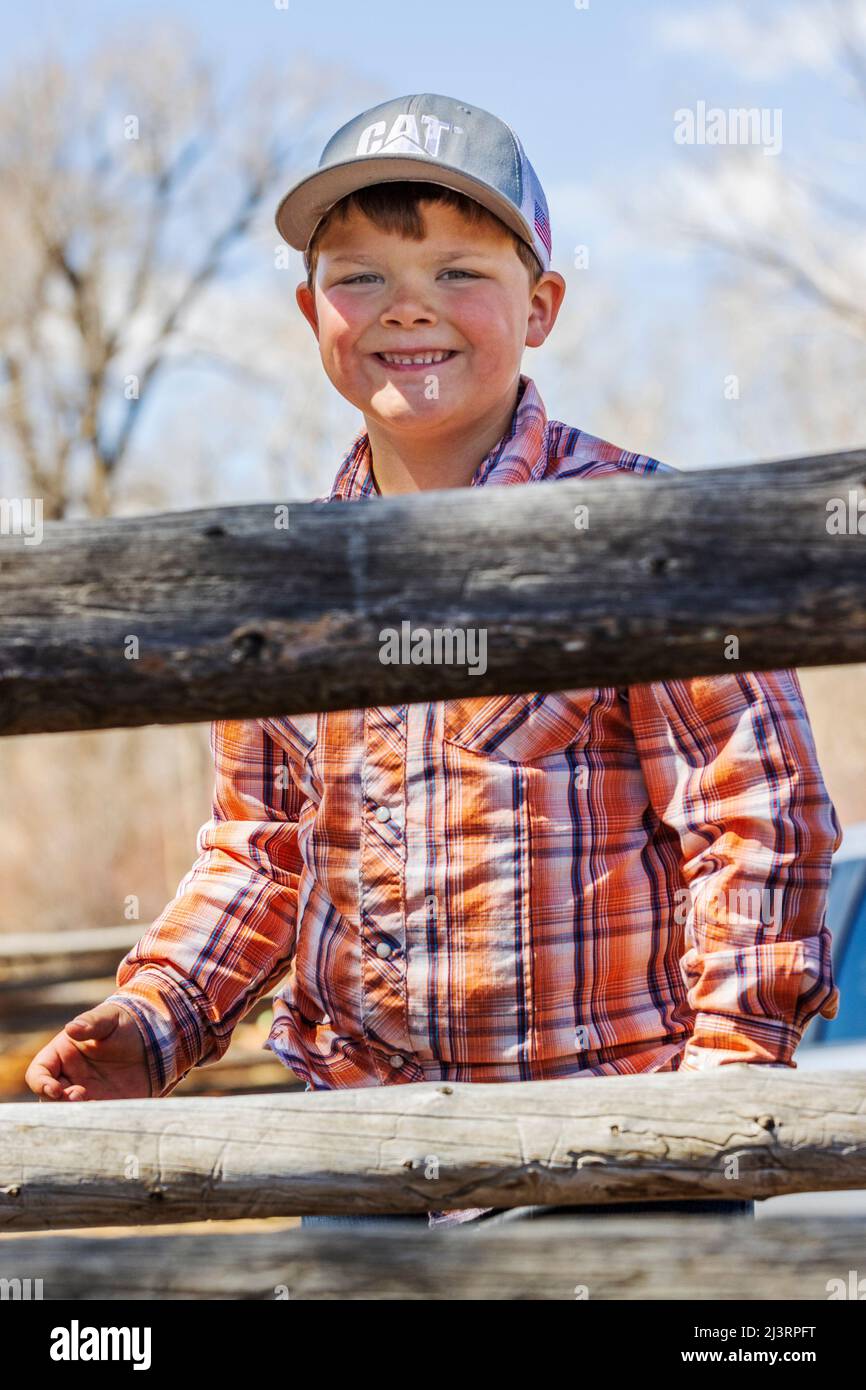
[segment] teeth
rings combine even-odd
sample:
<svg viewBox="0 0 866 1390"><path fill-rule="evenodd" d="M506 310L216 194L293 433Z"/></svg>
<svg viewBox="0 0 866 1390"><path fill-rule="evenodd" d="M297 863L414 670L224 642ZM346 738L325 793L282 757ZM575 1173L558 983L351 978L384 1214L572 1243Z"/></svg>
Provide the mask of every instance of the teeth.
<svg viewBox="0 0 866 1390"><path fill-rule="evenodd" d="M378 354L389 363L400 364L431 364L440 362L451 356L449 351L412 356L399 356L394 354L384 353Z"/></svg>

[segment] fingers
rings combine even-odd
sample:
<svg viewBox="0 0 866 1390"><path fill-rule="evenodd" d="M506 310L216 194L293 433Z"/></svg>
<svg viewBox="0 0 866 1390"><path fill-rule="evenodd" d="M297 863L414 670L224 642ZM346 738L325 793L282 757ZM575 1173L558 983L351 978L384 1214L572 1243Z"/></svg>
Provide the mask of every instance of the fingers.
<svg viewBox="0 0 866 1390"><path fill-rule="evenodd" d="M29 1088L42 1099L57 1101L66 1098L65 1088L70 1086L69 1079L61 1073L56 1078L47 1066L34 1060L28 1068L25 1074L25 1081Z"/></svg>
<svg viewBox="0 0 866 1390"><path fill-rule="evenodd" d="M87 1092L85 1086L75 1083L71 1083L67 1077L63 1076L58 1080L49 1075L47 1079L39 1083L28 1082L29 1087L38 1095L40 1100L58 1101L82 1101L87 1099Z"/></svg>
<svg viewBox="0 0 866 1390"><path fill-rule="evenodd" d="M65 1025L65 1031L71 1039L84 1042L89 1039L100 1040L105 1039L115 1030L118 1021L116 1009L111 1006L98 1006L77 1016Z"/></svg>
<svg viewBox="0 0 866 1390"><path fill-rule="evenodd" d="M25 1084L42 1100L75 1102L108 1098L114 1094L148 1094L150 1090L149 1076L143 1055L144 1045L135 1023L131 1021L129 1029L120 1026L128 1021L128 1015L113 1005L99 1005L76 1016L34 1057L25 1073ZM136 1072L136 1066L145 1075L143 1080Z"/></svg>
<svg viewBox="0 0 866 1390"><path fill-rule="evenodd" d="M83 1087L78 1084L88 1078L82 1072L80 1055L71 1038L67 1040L61 1032L36 1054L25 1071L25 1083L40 1099L58 1101L72 1098L80 1100ZM70 1087L75 1092L69 1096Z"/></svg>
<svg viewBox="0 0 866 1390"><path fill-rule="evenodd" d="M25 1072L25 1083L36 1094L51 1099L58 1099L62 1091L59 1079L62 1069L62 1064L52 1043L41 1049L31 1061Z"/></svg>

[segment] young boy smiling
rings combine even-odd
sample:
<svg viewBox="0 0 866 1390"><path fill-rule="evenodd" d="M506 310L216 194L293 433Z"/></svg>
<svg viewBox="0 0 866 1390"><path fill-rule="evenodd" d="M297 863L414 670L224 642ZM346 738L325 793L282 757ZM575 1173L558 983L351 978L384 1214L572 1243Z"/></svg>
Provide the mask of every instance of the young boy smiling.
<svg viewBox="0 0 866 1390"><path fill-rule="evenodd" d="M267 1046L314 1090L404 1084L427 1080L490 1082L705 1069L739 1064L788 1067L810 1017L837 1009L825 912L830 860L842 833L821 774L796 672L731 673L643 685L460 699L285 717L215 721L210 732L216 773L211 820L199 831L197 859L163 912L119 966L115 993L59 1033L27 1069L31 1089L55 1101L169 1094L190 1069L222 1057L238 1020L283 976ZM539 392L520 367L524 348L541 346L555 325L566 283L552 267L545 194L514 132L493 115L445 96L396 98L353 119L331 138L316 169L285 195L276 218L281 235L304 253L309 276L295 291L332 385L363 414L364 424L341 463L327 501L625 473L647 477L673 469L548 417ZM430 1225L490 1217L475 1210L430 1213ZM780 908L769 922L740 909L766 897Z"/></svg>
<svg viewBox="0 0 866 1390"><path fill-rule="evenodd" d="M515 237L479 205L455 206L464 196L429 187L427 191L450 201L409 203L413 185L380 184L339 204L315 240L307 283L296 289L297 302L317 337L323 367L334 387L363 413L372 454L375 486L382 495L468 486L480 462L507 431L517 405L520 361L524 346L539 347L552 330L566 289L562 275L531 266L532 252L516 254ZM430 359L415 366L398 362L408 355ZM362 208L374 214L381 225L372 222Z"/></svg>

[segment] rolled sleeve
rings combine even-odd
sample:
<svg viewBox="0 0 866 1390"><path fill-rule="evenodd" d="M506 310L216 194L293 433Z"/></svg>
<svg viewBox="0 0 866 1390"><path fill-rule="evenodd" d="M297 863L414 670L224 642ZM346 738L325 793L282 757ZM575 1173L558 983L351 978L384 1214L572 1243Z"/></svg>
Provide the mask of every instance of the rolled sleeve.
<svg viewBox="0 0 866 1390"><path fill-rule="evenodd" d="M832 1019L838 1010L838 993L833 978L830 935L825 920L832 854L842 841L842 830L822 777L797 672L789 670L689 679L632 687L629 692L633 725L650 798L659 819L677 835L686 903L681 969L694 1019L693 1032L682 1055L681 1068L694 1071L737 1061L794 1066L793 1055L809 1020L817 1013Z"/></svg>
<svg viewBox="0 0 866 1390"><path fill-rule="evenodd" d="M145 1043L153 1097L168 1095L193 1067L218 1061L227 1050L235 1025L288 970L294 956L299 878L303 868L298 845L298 823L305 799L292 778L287 758L258 721L215 721L211 727L211 744L216 772L211 818L197 833L198 857L179 885L175 896L118 966L115 991L107 999L126 1009L136 1020Z"/></svg>

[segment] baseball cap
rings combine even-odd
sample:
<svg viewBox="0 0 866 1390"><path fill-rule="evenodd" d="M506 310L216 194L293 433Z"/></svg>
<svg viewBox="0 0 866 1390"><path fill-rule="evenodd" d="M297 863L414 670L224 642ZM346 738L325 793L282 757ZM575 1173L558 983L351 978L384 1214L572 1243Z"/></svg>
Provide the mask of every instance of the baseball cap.
<svg viewBox="0 0 866 1390"><path fill-rule="evenodd" d="M342 126L325 145L317 169L294 184L280 201L275 219L279 234L294 248L305 252L319 222L340 199L360 188L382 182L412 179L440 184L467 195L486 207L532 248L546 272L551 266L551 233L547 201L541 185L517 135L503 120L478 107L443 95L417 94L395 98L366 110Z"/></svg>

